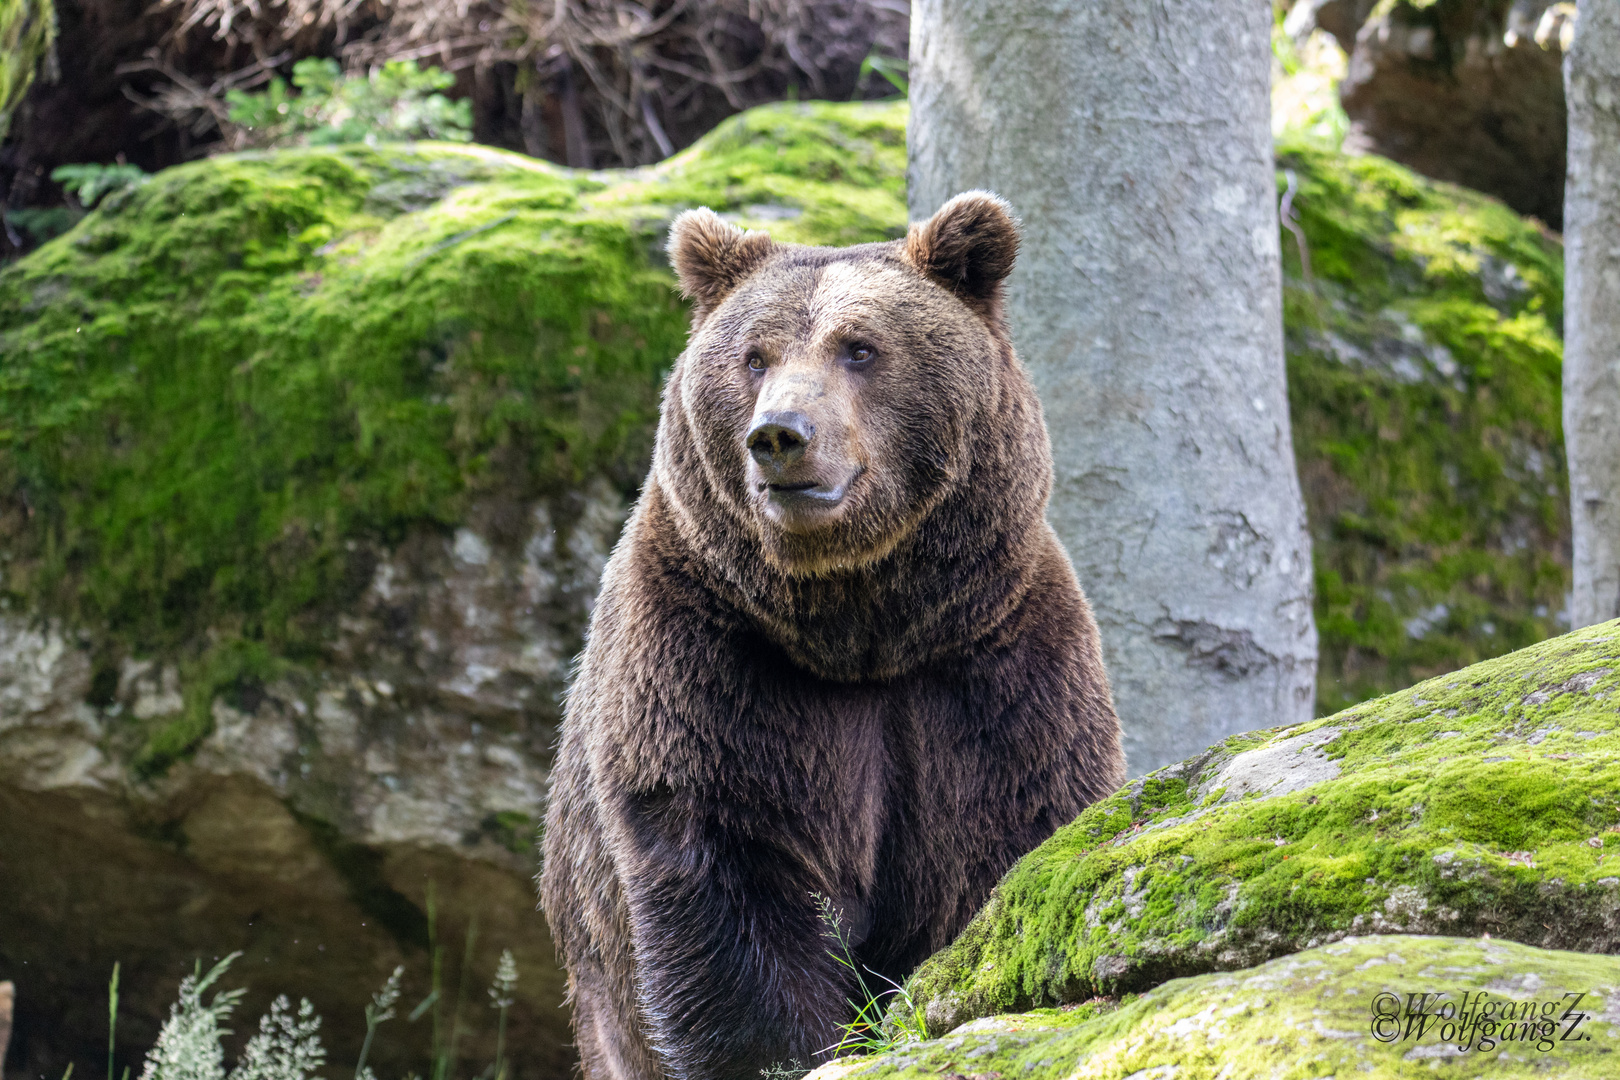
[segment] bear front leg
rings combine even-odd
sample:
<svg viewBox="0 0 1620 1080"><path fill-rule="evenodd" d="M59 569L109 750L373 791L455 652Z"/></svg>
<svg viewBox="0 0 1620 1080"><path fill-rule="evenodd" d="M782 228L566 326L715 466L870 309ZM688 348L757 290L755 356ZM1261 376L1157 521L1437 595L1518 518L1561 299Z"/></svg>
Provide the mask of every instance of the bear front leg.
<svg viewBox="0 0 1620 1080"><path fill-rule="evenodd" d="M836 944L811 894L828 889L803 856L811 848L795 842L796 824L747 818L733 805L704 806L700 797L665 792L623 799L618 808L625 859L619 870L628 906L636 978L649 1041L675 1080L756 1080L767 1066L795 1064L808 1068L825 1059L851 1015L848 973L833 956Z"/></svg>

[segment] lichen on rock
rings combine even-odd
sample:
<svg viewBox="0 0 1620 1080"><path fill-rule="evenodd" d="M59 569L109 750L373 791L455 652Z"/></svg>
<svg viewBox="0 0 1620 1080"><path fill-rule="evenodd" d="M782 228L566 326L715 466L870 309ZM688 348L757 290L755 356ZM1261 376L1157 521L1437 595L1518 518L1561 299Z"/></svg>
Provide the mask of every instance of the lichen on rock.
<svg viewBox="0 0 1620 1080"><path fill-rule="evenodd" d="M1012 869L958 941L925 963L907 985L934 1035L975 1017L1145 990L1170 978L1248 967L1284 954L1367 933L1487 934L1549 948L1620 952L1620 621L1582 630L1302 726L1236 735L1203 755L1140 778L1088 810Z"/></svg>
<svg viewBox="0 0 1620 1080"><path fill-rule="evenodd" d="M1612 1075L1620 1046L1620 958L1544 949L1491 939L1382 935L1352 938L1309 949L1245 970L1172 980L1110 1011L1045 1011L975 1020L929 1041L907 1044L880 1056L833 1062L810 1074L807 1080L885 1080L946 1075L1064 1080L1222 1080L1231 1076L1305 1080L1334 1076L1398 1080L1444 1066L1495 1077L1554 1077L1581 1080Z"/></svg>

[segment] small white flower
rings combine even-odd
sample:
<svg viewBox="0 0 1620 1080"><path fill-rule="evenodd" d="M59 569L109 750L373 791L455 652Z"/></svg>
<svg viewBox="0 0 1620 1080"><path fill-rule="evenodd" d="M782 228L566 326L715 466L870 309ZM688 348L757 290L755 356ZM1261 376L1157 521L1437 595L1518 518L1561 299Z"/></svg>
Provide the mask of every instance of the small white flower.
<svg viewBox="0 0 1620 1080"><path fill-rule="evenodd" d="M518 980L518 975L513 955L510 949L505 949L502 953L493 984L488 991L494 1008L503 1009L510 1007L514 1000L512 995Z"/></svg>
<svg viewBox="0 0 1620 1080"><path fill-rule="evenodd" d="M404 969L402 965L396 967L379 992L373 995L372 1004L366 1009L368 1024L375 1025L395 1016L394 1007L400 995L400 982Z"/></svg>
<svg viewBox="0 0 1620 1080"><path fill-rule="evenodd" d="M317 1033L321 1019L314 1014L313 1005L306 999L301 1000L296 1017L292 1014L288 999L281 995L272 1004L271 1011L261 1019L259 1032L250 1039L235 1070L231 1073L231 1080L309 1080L324 1063L326 1055Z"/></svg>
<svg viewBox="0 0 1620 1080"><path fill-rule="evenodd" d="M140 1080L225 1080L225 1068L220 1040L224 1032L220 1025L229 1015L243 992L239 989L217 993L207 1004L203 1000L203 993L241 953L233 953L218 962L206 975L191 974L181 981L178 998L154 1045L146 1057Z"/></svg>

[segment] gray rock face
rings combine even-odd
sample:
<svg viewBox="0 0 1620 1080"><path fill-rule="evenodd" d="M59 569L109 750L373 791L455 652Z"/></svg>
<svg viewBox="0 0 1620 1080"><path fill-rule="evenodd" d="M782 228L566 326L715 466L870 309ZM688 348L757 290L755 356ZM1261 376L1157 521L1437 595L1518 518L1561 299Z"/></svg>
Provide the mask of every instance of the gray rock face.
<svg viewBox="0 0 1620 1080"><path fill-rule="evenodd" d="M484 992L503 947L514 952L522 978L507 1030L517 1077L563 1077L571 1067L560 974L533 897L534 843L567 666L579 646L602 565L623 521L624 500L605 484L534 506L481 505L453 535L418 533L377 558L370 588L338 628L330 657L209 703L213 729L189 758L146 780L131 766L139 732L185 711L189 687L184 664L171 658L120 657L116 687L97 693L92 658L70 631L13 613L0 615L0 875L4 879L0 973L18 984L11 1069L59 1076L70 1059L83 1071L105 1061L107 980L114 961L122 962L120 1057L137 1069L191 963L242 950L227 983L250 989L235 1026L245 1034L273 995L308 996L326 1019L322 1032L337 1064L354 1059L364 1032L363 1006L396 964L404 964L406 1011L428 993L429 888L445 958L446 1002L455 993L469 920L477 919L461 1051L468 1072L492 1061L494 1025ZM384 1026L371 1056L381 1076L422 1069L428 1058L428 1021Z"/></svg>
<svg viewBox="0 0 1620 1080"><path fill-rule="evenodd" d="M1199 795L1220 793L1219 803L1234 802L1245 798L1266 799L1285 795L1340 776L1340 765L1322 748L1342 734L1342 728L1327 726L1267 744L1259 748L1238 754L1223 766Z"/></svg>
<svg viewBox="0 0 1620 1080"><path fill-rule="evenodd" d="M1564 18L1549 0L1443 0L1427 5L1398 2L1365 22L1371 6L1346 1L1323 6L1317 21L1345 43L1345 31L1358 24L1340 98L1353 124L1352 141L1436 179L1453 181L1500 198L1519 213L1536 216L1556 229L1562 227L1565 156L1565 106L1561 67Z"/></svg>

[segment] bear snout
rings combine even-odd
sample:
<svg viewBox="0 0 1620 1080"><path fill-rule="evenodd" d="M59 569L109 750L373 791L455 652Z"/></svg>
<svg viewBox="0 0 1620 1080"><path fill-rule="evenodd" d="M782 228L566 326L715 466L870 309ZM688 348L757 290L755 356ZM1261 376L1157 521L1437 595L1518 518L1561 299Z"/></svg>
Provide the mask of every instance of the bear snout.
<svg viewBox="0 0 1620 1080"><path fill-rule="evenodd" d="M767 411L757 419L745 438L745 444L755 460L764 471L773 472L787 468L803 457L816 431L815 424L803 413L795 410Z"/></svg>

